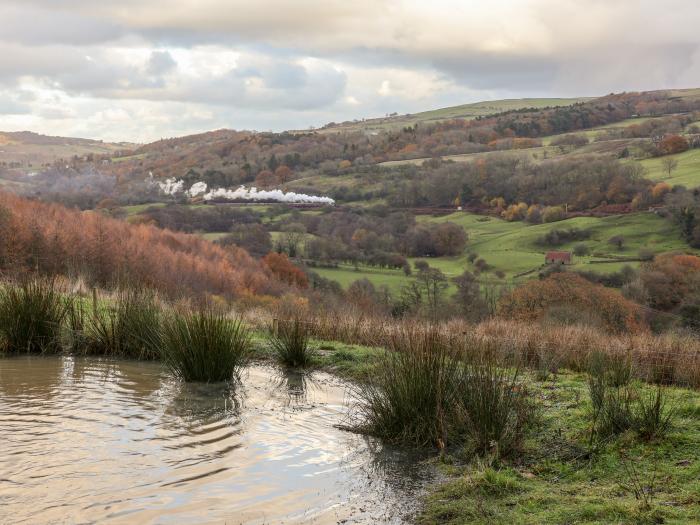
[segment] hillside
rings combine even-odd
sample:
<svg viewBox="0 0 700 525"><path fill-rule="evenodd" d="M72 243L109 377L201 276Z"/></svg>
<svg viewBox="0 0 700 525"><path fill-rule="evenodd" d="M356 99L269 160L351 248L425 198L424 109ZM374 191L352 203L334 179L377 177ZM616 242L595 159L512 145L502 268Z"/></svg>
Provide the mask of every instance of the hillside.
<svg viewBox="0 0 700 525"><path fill-rule="evenodd" d="M27 131L21 132L0 132L0 166L26 172L36 171L47 165L61 159L68 160L76 156L81 157L108 155L131 149L136 145L128 143L112 143L96 140L43 135Z"/></svg>
<svg viewBox="0 0 700 525"><path fill-rule="evenodd" d="M362 131L366 133L395 130L410 126L414 126L418 123L425 124L451 119L465 119L469 120L504 112L532 108L540 109L551 107L559 107L592 100L591 96L577 98L537 98L507 99L478 102L401 115L396 114L383 117L362 119L337 123L330 123L316 130L323 133Z"/></svg>
<svg viewBox="0 0 700 525"><path fill-rule="evenodd" d="M372 296L399 309L412 308L406 301L422 301L415 289L427 276L437 279L441 294L448 298L458 290L457 278L468 272L483 291L491 294L491 308L501 292L553 271L544 261L546 251L577 252L567 270L616 288L632 283L653 257L672 252L700 254L700 198L688 189L700 186L700 90L611 94L597 99L539 99L479 103L416 114L412 124L392 116L369 134L366 128L347 126L309 132L265 133L223 130L157 141L120 154L111 152L90 160L75 159L67 167L13 181L20 192L84 209L96 208L134 224L148 224L199 235L223 246L238 245L260 258L270 251L284 252L305 267L312 286L342 294L343 289ZM241 185L269 190L265 201L207 202L202 189L235 188ZM304 195L306 200L289 204L284 191Z"/></svg>

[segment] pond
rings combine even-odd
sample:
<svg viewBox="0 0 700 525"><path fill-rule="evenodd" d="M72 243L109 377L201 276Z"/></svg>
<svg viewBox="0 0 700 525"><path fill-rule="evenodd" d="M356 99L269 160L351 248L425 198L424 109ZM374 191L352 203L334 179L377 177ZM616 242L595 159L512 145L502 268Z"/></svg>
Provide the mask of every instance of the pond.
<svg viewBox="0 0 700 525"><path fill-rule="evenodd" d="M410 519L429 474L418 458L406 451L384 447L376 440L337 428L351 418L352 390L346 382L326 373L301 374L258 364L245 369L240 386L188 384L172 380L158 363L69 358L26 358L0 358L0 523L217 523L240 524L298 523L403 523Z"/></svg>

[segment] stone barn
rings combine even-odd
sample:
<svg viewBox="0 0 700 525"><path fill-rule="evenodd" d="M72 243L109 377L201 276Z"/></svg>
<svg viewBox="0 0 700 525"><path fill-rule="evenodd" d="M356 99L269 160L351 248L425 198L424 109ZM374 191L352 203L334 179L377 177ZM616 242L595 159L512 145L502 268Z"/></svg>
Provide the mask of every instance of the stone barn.
<svg viewBox="0 0 700 525"><path fill-rule="evenodd" d="M572 256L571 252L561 251L550 251L545 254L545 264L572 264Z"/></svg>

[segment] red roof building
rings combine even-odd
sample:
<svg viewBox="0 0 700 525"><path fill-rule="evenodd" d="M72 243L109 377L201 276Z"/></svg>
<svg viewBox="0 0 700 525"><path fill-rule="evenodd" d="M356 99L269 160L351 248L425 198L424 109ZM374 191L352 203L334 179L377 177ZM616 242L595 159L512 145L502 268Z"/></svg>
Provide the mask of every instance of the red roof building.
<svg viewBox="0 0 700 525"><path fill-rule="evenodd" d="M571 264L572 260L571 252L557 251L550 251L545 254L545 264Z"/></svg>

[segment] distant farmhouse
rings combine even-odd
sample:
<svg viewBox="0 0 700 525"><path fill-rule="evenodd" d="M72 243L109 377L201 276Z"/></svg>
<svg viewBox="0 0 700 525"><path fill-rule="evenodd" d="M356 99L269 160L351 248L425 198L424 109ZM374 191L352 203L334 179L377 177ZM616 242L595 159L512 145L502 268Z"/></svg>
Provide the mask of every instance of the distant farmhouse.
<svg viewBox="0 0 700 525"><path fill-rule="evenodd" d="M545 254L545 264L572 264L572 256L571 252L561 251L550 251Z"/></svg>

